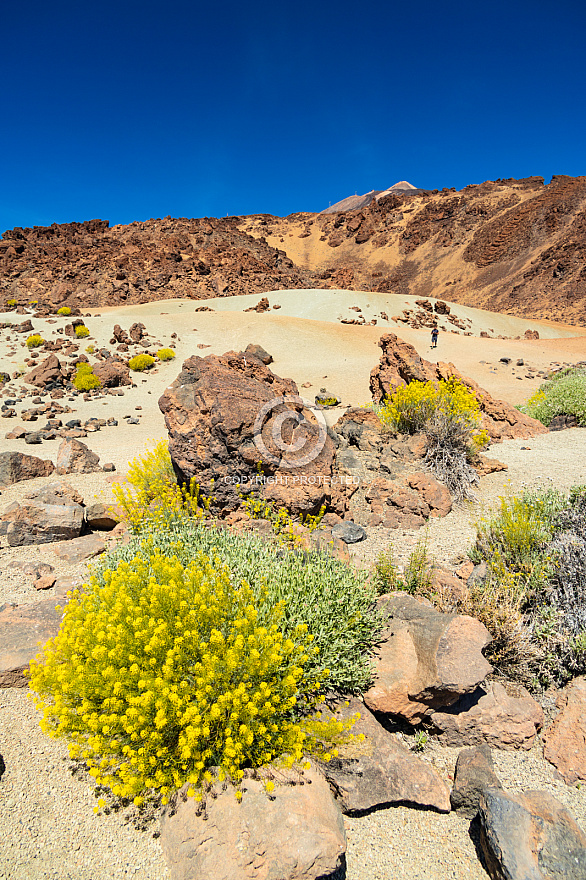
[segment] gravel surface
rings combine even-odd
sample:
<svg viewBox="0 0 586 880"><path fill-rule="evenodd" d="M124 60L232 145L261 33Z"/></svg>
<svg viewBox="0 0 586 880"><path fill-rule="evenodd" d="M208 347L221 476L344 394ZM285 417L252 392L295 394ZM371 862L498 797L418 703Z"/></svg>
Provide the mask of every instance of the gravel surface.
<svg viewBox="0 0 586 880"><path fill-rule="evenodd" d="M89 781L71 775L65 744L44 737L38 726L38 714L22 689L0 689L0 751L6 768L0 779L0 878L8 880L36 880L42 878L89 880L132 877L159 880L169 877L157 839L152 836L156 826L145 832L136 830L120 813L97 817L93 812L95 801ZM348 837L347 880L441 880L486 877L470 833L470 823L452 814L446 816L400 806L345 820ZM508 441L492 449L490 454L509 464L509 471L482 478L479 505L461 505L443 520L433 520L427 530L429 548L437 560L449 565L461 559L474 537L473 520L479 510L490 507L503 493L516 491L525 485L553 485L563 489L586 480L586 431L576 429L522 441ZM539 740L530 753L494 752L495 768L505 788L511 790L548 789L570 809L582 827L586 829L586 803L582 792L555 779L554 769L543 760ZM14 550L0 546L0 565L4 575L0 582L0 605L5 601L32 602L40 595L17 569L7 575L9 561L50 561L58 574L84 573L84 567L64 566L47 546ZM422 533L390 532L380 528L369 531L369 539L350 548L358 564L371 564L382 548L392 543L401 559L407 556ZM458 751L430 743L426 747L422 758L433 763L449 785ZM88 498L94 495L105 497L112 487L104 474L67 477ZM13 486L3 492L2 507L47 478Z"/></svg>

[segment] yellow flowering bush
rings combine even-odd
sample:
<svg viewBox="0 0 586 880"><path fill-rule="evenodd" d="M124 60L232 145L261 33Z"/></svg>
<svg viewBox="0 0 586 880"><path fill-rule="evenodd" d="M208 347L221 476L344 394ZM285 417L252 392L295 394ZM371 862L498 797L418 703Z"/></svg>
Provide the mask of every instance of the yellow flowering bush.
<svg viewBox="0 0 586 880"><path fill-rule="evenodd" d="M139 354L130 359L128 363L129 368L133 371L143 371L152 367L156 361L151 355L145 354Z"/></svg>
<svg viewBox="0 0 586 880"><path fill-rule="evenodd" d="M108 788L115 797L132 799L139 807L146 797L160 795L164 804L172 792L189 782L188 794L200 797L202 788L211 778L211 768L219 768L219 775L238 784L245 770L279 760L288 766L300 761L309 749L328 759L325 743L347 732L353 723L318 718L314 711L319 701L320 676L303 672L314 649L312 637L302 623L285 637L280 626L284 605L277 602L261 621L253 592L246 581L234 582L225 566L201 553L185 567L177 557L168 557L144 544L140 554L93 579L86 593L74 592L66 608L60 631L30 665L31 689L43 714L42 728L51 736L68 738L71 757L85 760L98 784Z"/></svg>
<svg viewBox="0 0 586 880"><path fill-rule="evenodd" d="M164 348L157 350L157 356L160 361L168 361L174 359L176 355L172 348Z"/></svg>
<svg viewBox="0 0 586 880"><path fill-rule="evenodd" d="M89 363L83 362L78 364L75 377L74 376L73 383L74 387L79 391L89 391L101 387L102 382L93 372L93 368Z"/></svg>
<svg viewBox="0 0 586 880"><path fill-rule="evenodd" d="M88 328L83 324L79 324L75 326L75 334L76 338L84 338L89 336L90 332Z"/></svg>
<svg viewBox="0 0 586 880"><path fill-rule="evenodd" d="M57 310L57 314L60 316L69 316L71 313L71 308L66 306L63 306Z"/></svg>
<svg viewBox="0 0 586 880"><path fill-rule="evenodd" d="M31 349L39 347L44 344L45 340L38 334L33 334L27 338L26 342L27 348Z"/></svg>

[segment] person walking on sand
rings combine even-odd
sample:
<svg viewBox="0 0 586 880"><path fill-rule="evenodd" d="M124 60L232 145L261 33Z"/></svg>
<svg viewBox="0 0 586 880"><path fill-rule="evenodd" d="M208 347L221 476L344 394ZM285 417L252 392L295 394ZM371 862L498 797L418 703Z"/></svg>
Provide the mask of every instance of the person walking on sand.
<svg viewBox="0 0 586 880"><path fill-rule="evenodd" d="M437 327L433 327L432 331L431 332L431 340L432 346L431 344L432 349L437 347L437 343L439 332Z"/></svg>

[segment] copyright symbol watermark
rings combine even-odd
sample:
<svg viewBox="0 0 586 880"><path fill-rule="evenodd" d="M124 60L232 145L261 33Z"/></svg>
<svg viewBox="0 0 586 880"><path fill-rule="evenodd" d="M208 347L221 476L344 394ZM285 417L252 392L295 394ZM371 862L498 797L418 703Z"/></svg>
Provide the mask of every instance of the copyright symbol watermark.
<svg viewBox="0 0 586 880"><path fill-rule="evenodd" d="M253 428L254 442L264 460L283 468L289 469L303 467L318 457L324 447L327 437L327 426L322 412L310 401L296 395L285 395L268 401L258 413Z"/></svg>

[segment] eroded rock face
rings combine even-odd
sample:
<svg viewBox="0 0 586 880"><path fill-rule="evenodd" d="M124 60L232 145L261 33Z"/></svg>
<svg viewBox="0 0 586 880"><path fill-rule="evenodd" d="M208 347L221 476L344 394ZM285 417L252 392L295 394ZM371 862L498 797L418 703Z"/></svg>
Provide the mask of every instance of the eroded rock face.
<svg viewBox="0 0 586 880"><path fill-rule="evenodd" d="M473 693L492 668L481 652L492 639L483 623L464 615L444 614L435 610L430 603L402 592L396 592L379 598L379 604L389 615L389 623L384 635L386 639L375 658L376 674L375 683L364 696L364 703L373 711L398 716L415 725L434 710L454 704L464 694Z"/></svg>
<svg viewBox="0 0 586 880"><path fill-rule="evenodd" d="M18 452L4 452L0 454L0 488L5 486L21 481L52 474L54 470L54 464L49 460L43 460L35 456L31 456Z"/></svg>
<svg viewBox="0 0 586 880"><path fill-rule="evenodd" d="M277 785L270 801L260 781L245 780L242 802L237 801L233 790L221 791L215 799L207 798L207 821L196 815L197 804L193 798L179 804L175 816L165 815L161 823L161 844L172 880L251 880L262 877L268 880L313 880L331 876L344 862L346 843L342 814L332 796L327 782L316 767L304 772L303 784Z"/></svg>
<svg viewBox="0 0 586 880"><path fill-rule="evenodd" d="M130 385L131 381L128 366L115 358L108 358L103 361L96 361L93 367L93 373L101 380L103 387L116 387Z"/></svg>
<svg viewBox="0 0 586 880"><path fill-rule="evenodd" d="M488 433L492 441L498 441L509 438L526 438L547 432L547 428L539 422L520 412L507 402L495 399L471 379L464 376L451 364L429 362L420 357L415 348L397 337L394 333L382 335L379 344L383 353L378 366L371 371L370 380L370 388L374 401L379 402L391 392L414 381L436 381L455 377L475 394L479 402L482 413L482 426Z"/></svg>
<svg viewBox="0 0 586 880"><path fill-rule="evenodd" d="M82 531L84 516L81 496L76 490L64 483L52 483L25 496L22 503L14 502L6 510L0 519L6 531L8 543L11 547L32 544L41 544L78 537Z"/></svg>
<svg viewBox="0 0 586 880"><path fill-rule="evenodd" d="M226 512L236 510L241 504L240 492L248 493L254 485L268 499L295 512L316 513L322 504L331 505L333 494L328 482L334 458L334 444L327 431L303 405L294 381L276 376L260 360L232 351L221 356L191 357L183 365L181 373L159 400L169 434L169 449L174 468L181 482L195 479L205 496L212 497L215 507Z"/></svg>
<svg viewBox="0 0 586 880"><path fill-rule="evenodd" d="M547 791L531 791L517 795L491 788L484 791L480 801L481 845L486 859L488 871L493 880L536 880L582 880L586 875L586 836L568 810Z"/></svg>
<svg viewBox="0 0 586 880"><path fill-rule="evenodd" d="M398 742L396 738L382 727L364 704L356 699L350 699L348 707L342 705L336 713L336 717L346 718L360 712L360 718L354 725L351 732L357 736L362 734L366 737L363 742L350 743L339 747L339 756L322 765L322 770L333 789L345 813L353 813L389 804L405 802L443 812L450 812L449 793L447 787L435 770Z"/></svg>
<svg viewBox="0 0 586 880"><path fill-rule="evenodd" d="M443 517L452 510L452 500L448 489L429 474L418 472L402 479L392 480L379 477L368 486L365 497L370 504L373 516L372 525L381 523L388 528L419 528L431 517Z"/></svg>
<svg viewBox="0 0 586 880"><path fill-rule="evenodd" d="M550 726L544 731L544 757L554 765L567 784L572 785L579 781L586 781L586 677L579 677L567 686L558 698L558 706L561 711Z"/></svg>
<svg viewBox="0 0 586 880"><path fill-rule="evenodd" d="M450 746L476 745L484 742L501 749L532 748L536 735L543 725L543 709L523 687L519 697L509 696L501 683L494 682L485 689L481 687L473 693L466 695L449 709L433 713L431 720L436 730L439 741Z"/></svg>

